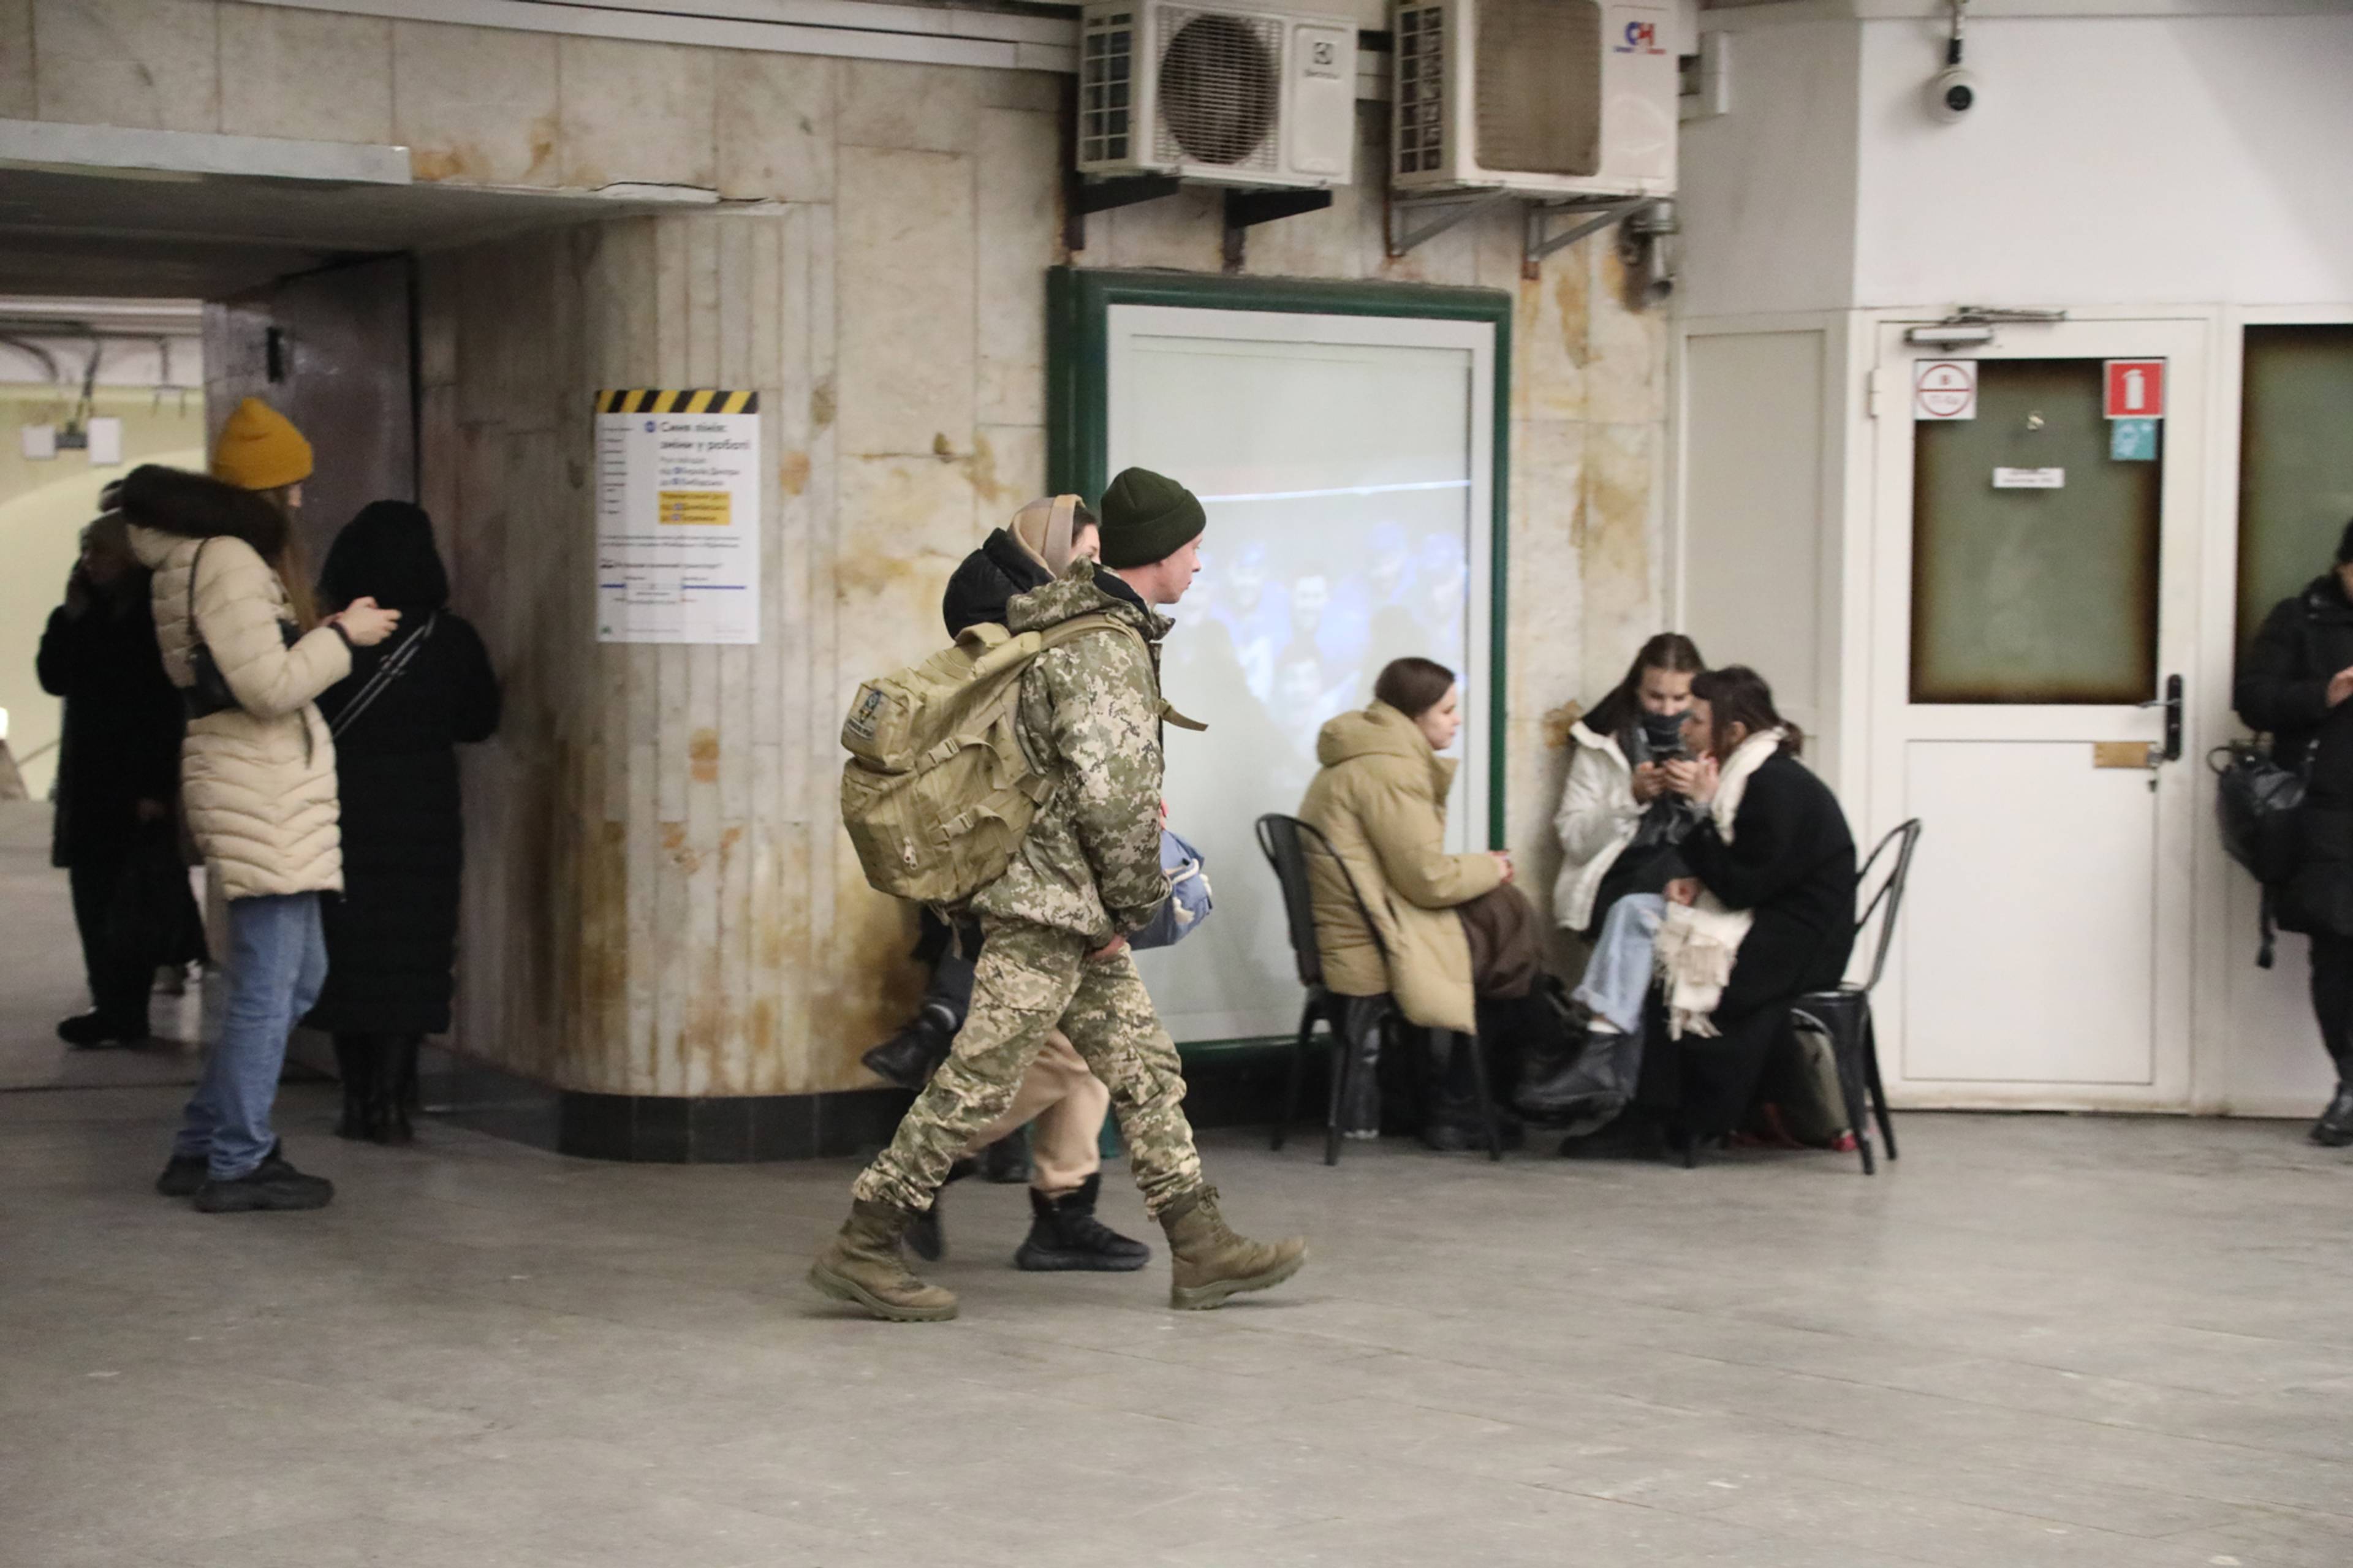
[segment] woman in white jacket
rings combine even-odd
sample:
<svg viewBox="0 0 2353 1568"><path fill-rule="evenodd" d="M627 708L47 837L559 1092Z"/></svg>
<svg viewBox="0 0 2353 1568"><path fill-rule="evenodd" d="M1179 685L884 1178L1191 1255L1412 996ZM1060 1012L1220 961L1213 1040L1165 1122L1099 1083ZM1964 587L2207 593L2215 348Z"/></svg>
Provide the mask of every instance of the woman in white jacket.
<svg viewBox="0 0 2353 1568"><path fill-rule="evenodd" d="M1620 685L1570 731L1574 752L1555 826L1564 857L1554 889L1556 923L1592 941L1602 936L1610 910L1630 896L1647 900L1629 913L1652 913L1651 920L1623 920L1595 945L1586 978L1576 994L1594 1016L1593 1035L1637 1037L1641 996L1648 986L1649 934L1655 930L1654 906L1669 881L1685 873L1675 847L1701 817L1686 793L1697 766L1683 752L1680 727L1691 705L1692 679L1705 668L1695 644L1683 634L1663 633L1644 643ZM1609 1067L1609 1049L1595 1050L1591 1035L1560 1061L1529 1064L1515 1099L1523 1113L1550 1121L1578 1113L1604 1089L1594 1074Z"/></svg>
<svg viewBox="0 0 2353 1568"><path fill-rule="evenodd" d="M269 1121L289 1029L315 1000L327 969L318 900L342 888L335 748L313 699L350 672L352 648L383 641L399 616L362 599L322 623L313 618L288 514L269 494L151 464L132 472L119 499L138 559L149 568L164 671L182 691L190 718L180 768L190 833L227 893L228 1004L222 1037L212 1047L157 1190L193 1198L201 1211L319 1208L332 1197L331 1183L296 1171L281 1153Z"/></svg>

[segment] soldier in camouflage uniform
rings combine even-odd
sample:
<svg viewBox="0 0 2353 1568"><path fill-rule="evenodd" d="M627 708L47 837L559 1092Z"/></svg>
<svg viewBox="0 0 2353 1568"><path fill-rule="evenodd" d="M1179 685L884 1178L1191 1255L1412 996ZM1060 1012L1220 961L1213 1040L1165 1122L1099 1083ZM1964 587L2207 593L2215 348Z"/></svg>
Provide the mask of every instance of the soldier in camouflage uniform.
<svg viewBox="0 0 2353 1568"><path fill-rule="evenodd" d="M1197 572L1204 511L1187 489L1154 473L1131 468L1115 479L1101 503L1103 566L1077 561L1065 576L1010 603L1008 624L1016 634L1104 613L1135 629L1135 637L1108 628L1043 653L1024 676L1018 711L1022 741L1056 782L1007 872L971 900L986 933L969 1014L952 1052L901 1123L892 1143L856 1180L851 1217L810 1268L818 1289L892 1321L942 1321L956 1315L955 1296L914 1277L899 1252L899 1238L933 1200L955 1156L1004 1110L1050 1029L1059 1025L1107 1088L1145 1205L1168 1235L1174 1268L1173 1306L1211 1309L1233 1294L1282 1283L1304 1261L1304 1241L1251 1244L1226 1227L1184 1117L1182 1068L1127 950L1124 934L1144 926L1169 892L1159 859L1162 766L1156 646L1171 626L1151 605L1176 604Z"/></svg>

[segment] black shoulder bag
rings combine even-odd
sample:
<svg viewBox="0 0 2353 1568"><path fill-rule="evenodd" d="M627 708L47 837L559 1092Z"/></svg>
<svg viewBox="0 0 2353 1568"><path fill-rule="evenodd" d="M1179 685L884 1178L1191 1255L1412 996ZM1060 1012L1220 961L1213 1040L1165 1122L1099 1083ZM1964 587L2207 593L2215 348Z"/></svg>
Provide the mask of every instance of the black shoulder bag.
<svg viewBox="0 0 2353 1568"><path fill-rule="evenodd" d="M2306 776L2278 763L2265 748L2242 740L2211 751L2207 763L2217 777L2217 817L2225 851L2255 877L2263 889L2259 968L2273 967L2275 939L2277 897L2296 872L2299 852L2297 815L2306 795Z"/></svg>

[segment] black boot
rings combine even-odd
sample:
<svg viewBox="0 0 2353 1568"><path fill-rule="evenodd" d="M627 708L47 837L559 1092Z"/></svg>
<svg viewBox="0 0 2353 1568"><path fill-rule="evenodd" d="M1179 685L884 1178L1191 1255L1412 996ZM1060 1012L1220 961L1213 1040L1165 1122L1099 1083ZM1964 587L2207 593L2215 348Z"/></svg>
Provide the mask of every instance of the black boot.
<svg viewBox="0 0 2353 1568"><path fill-rule="evenodd" d="M980 1167L975 1160L960 1159L952 1163L942 1187L928 1208L916 1214L902 1235L909 1250L926 1262L937 1262L945 1256L946 1250L942 1214L944 1193L947 1187L976 1173Z"/></svg>
<svg viewBox="0 0 2353 1568"><path fill-rule="evenodd" d="M1425 1080L1425 1112L1420 1139L1426 1147L1437 1152L1452 1152L1487 1149L1485 1122L1470 1052L1484 1048L1478 1038L1434 1030ZM1498 1107L1494 1110L1499 1143L1507 1150L1519 1147L1525 1135L1519 1120Z"/></svg>
<svg viewBox="0 0 2353 1568"><path fill-rule="evenodd" d="M892 1037L864 1053L860 1059L869 1069L892 1086L911 1090L920 1090L947 1055L953 1041L954 1019L936 1005L927 1005L918 1015Z"/></svg>
<svg viewBox="0 0 2353 1568"><path fill-rule="evenodd" d="M1056 1199L1031 1189L1032 1228L1014 1258L1017 1268L1029 1271L1132 1271L1142 1268L1152 1256L1148 1247L1114 1232L1094 1218L1101 1183L1100 1173L1089 1176L1079 1189Z"/></svg>
<svg viewBox="0 0 2353 1568"><path fill-rule="evenodd" d="M377 1041L375 1066L374 1117L369 1135L377 1144L404 1145L413 1142L413 1131L408 1110L407 1098L414 1045L406 1037L380 1037Z"/></svg>
<svg viewBox="0 0 2353 1568"><path fill-rule="evenodd" d="M95 1048L112 1045L134 1046L151 1037L143 1021L132 1018L127 1013L116 1016L100 1010L62 1020L56 1028L57 1036L71 1047L81 1049Z"/></svg>
<svg viewBox="0 0 2353 1568"><path fill-rule="evenodd" d="M1522 1112L1535 1121L1556 1125L1589 1121L1594 1116L1610 1117L1631 1098L1640 1069L1641 1036L1598 1032L1589 1033L1564 1068L1546 1078L1525 1079L1514 1101Z"/></svg>
<svg viewBox="0 0 2353 1568"><path fill-rule="evenodd" d="M336 1137L350 1140L361 1140L368 1136L369 1106L375 1079L370 1050L371 1039L366 1036L340 1033L333 1035L333 1047L343 1094L342 1110L333 1131Z"/></svg>
<svg viewBox="0 0 2353 1568"><path fill-rule="evenodd" d="M979 1173L983 1180L993 1184L1020 1184L1030 1181L1031 1168L1026 1130L1018 1130L983 1149L979 1161Z"/></svg>
<svg viewBox="0 0 2353 1568"><path fill-rule="evenodd" d="M2337 1148L2353 1145L2353 1081L2340 1081L2334 1098L2309 1131L2309 1141L2321 1147Z"/></svg>

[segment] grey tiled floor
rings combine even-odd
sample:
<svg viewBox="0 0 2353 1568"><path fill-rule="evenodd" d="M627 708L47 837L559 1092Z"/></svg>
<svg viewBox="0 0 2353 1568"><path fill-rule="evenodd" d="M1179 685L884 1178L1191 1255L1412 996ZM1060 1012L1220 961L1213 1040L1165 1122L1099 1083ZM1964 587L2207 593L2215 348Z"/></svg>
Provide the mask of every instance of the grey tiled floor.
<svg viewBox="0 0 2353 1568"><path fill-rule="evenodd" d="M1209 1315L1166 1312L1165 1262L1138 1277L1028 1277L1005 1266L1024 1218L1020 1191L959 1186L949 1209L960 1322L901 1328L843 1316L800 1286L806 1255L842 1211L849 1167L629 1168L569 1161L437 1126L408 1152L348 1146L323 1136L329 1090L289 1089L283 1118L297 1158L343 1184L336 1206L317 1215L204 1217L148 1192L174 1091L129 1088L0 1095L0 1562L11 1568L462 1568L814 1564L1481 1564L2346 1568L2353 1550L2353 1160L2307 1149L2288 1123L1920 1116L1903 1120L1904 1160L1875 1181L1827 1155L1740 1160L1701 1171L1434 1157L1385 1144L1326 1171L1303 1149L1278 1157L1237 1134L1211 1136L1211 1165L1247 1229L1311 1235L1312 1263L1288 1289ZM1140 1206L1117 1171L1106 1217L1144 1235Z"/></svg>

